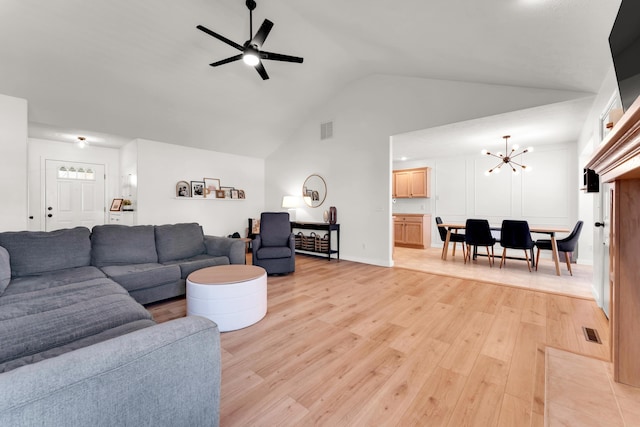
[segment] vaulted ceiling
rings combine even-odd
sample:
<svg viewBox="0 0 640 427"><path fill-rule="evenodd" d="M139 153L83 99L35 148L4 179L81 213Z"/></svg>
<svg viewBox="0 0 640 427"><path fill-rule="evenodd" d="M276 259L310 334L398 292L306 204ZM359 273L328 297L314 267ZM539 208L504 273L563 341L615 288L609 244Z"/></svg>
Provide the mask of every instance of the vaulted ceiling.
<svg viewBox="0 0 640 427"><path fill-rule="evenodd" d="M233 48L195 29L199 23L241 44L249 35L248 11L243 0L113 0L105 1L57 0L0 0L0 93L28 99L31 128L40 135L63 140L75 134L92 132L105 145L136 137L265 158L294 131L312 111L354 81L375 73L597 93L611 62L606 41L621 0L406 0L399 2L382 0L258 1L254 16L254 31L266 17L276 23L263 49L303 57L304 64L264 61L271 78L265 81L241 61L214 68L207 64L238 53Z"/></svg>

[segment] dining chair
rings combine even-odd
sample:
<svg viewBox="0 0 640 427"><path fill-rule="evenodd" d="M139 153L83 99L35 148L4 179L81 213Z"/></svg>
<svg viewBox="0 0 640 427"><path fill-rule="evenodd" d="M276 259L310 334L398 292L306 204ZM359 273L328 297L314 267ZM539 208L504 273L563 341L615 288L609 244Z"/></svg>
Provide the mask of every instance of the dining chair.
<svg viewBox="0 0 640 427"><path fill-rule="evenodd" d="M535 243L531 238L530 229L527 221L519 220L503 220L501 228L501 233L500 244L503 248L500 266L501 269L504 263L506 266L506 255L507 249L516 249L523 250L529 271L530 273L532 271L531 266L532 261L535 265L535 259L533 256L533 250ZM531 254L531 261L529 257L529 251Z"/></svg>
<svg viewBox="0 0 640 427"><path fill-rule="evenodd" d="M484 219L467 219L465 229L465 238L466 250L465 263L471 259L471 247L475 248L473 253L476 253L478 245L486 247L490 267L492 267L494 260L494 246L497 240L492 236L490 227L488 221ZM489 253L489 246L491 249L491 253Z"/></svg>
<svg viewBox="0 0 640 427"><path fill-rule="evenodd" d="M455 254L457 243L461 243L462 248L463 252L463 257L466 257L465 244L465 234L455 233L452 232L450 236L450 242L453 242L453 248L452 255L455 256ZM446 241L447 231L446 227L441 227L438 225L443 224L441 217L437 216L435 219L440 236L443 243L445 242ZM446 250L446 246L443 244L442 254L441 255L443 256Z"/></svg>
<svg viewBox="0 0 640 427"><path fill-rule="evenodd" d="M583 222L578 220L572 231L567 237L556 241L558 252L564 252L567 267L572 276L571 262L571 258L576 246L582 230ZM540 261L540 249L552 250L551 240L547 239L544 239L536 241L538 264ZM537 269L537 263L536 265L536 271Z"/></svg>

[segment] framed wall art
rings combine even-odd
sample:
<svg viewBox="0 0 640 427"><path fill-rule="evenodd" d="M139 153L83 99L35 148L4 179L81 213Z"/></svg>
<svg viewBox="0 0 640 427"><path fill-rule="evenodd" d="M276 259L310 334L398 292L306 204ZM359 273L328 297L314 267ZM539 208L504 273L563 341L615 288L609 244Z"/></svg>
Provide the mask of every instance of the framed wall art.
<svg viewBox="0 0 640 427"><path fill-rule="evenodd" d="M232 187L226 187L222 186L220 189L224 191L225 197L226 198L232 198L232 194L231 193L234 188Z"/></svg>
<svg viewBox="0 0 640 427"><path fill-rule="evenodd" d="M216 191L221 189L220 188L220 180L215 178L203 178L204 184L204 197L216 197Z"/></svg>
<svg viewBox="0 0 640 427"><path fill-rule="evenodd" d="M204 198L205 191L204 188L205 184L204 181L191 181L191 197L194 198Z"/></svg>
<svg viewBox="0 0 640 427"><path fill-rule="evenodd" d="M225 197L225 191L223 190L216 190L215 192L215 196L216 198L220 198L224 199Z"/></svg>
<svg viewBox="0 0 640 427"><path fill-rule="evenodd" d="M122 198L114 198L112 201L110 208L110 209L111 212L115 212L120 211L122 206L123 200Z"/></svg>
<svg viewBox="0 0 640 427"><path fill-rule="evenodd" d="M188 182L184 181L179 181L176 185L176 197L189 197L191 196L190 185Z"/></svg>

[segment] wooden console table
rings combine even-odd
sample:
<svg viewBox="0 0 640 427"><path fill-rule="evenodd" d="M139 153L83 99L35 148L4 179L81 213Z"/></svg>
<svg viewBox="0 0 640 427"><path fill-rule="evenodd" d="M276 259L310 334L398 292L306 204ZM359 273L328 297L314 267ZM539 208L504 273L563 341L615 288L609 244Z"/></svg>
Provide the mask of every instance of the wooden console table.
<svg viewBox="0 0 640 427"><path fill-rule="evenodd" d="M314 222L301 222L291 221L291 229L300 229L320 231L326 231L328 235L328 244L327 251L320 252L297 249L296 252L307 253L307 254L326 255L330 262L332 254L336 254L336 259L339 259L340 255L340 224L334 224ZM332 249L332 231L335 231L337 240L336 243L336 250Z"/></svg>

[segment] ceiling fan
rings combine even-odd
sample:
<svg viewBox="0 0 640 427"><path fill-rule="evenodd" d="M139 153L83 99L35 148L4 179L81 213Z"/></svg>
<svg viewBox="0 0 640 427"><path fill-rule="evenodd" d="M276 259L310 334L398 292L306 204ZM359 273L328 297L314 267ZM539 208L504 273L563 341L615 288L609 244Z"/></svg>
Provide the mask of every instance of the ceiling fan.
<svg viewBox="0 0 640 427"><path fill-rule="evenodd" d="M256 7L256 2L253 0L246 0L246 5L250 13L250 32L249 39L242 45L236 43L221 35L216 33L201 25L196 26L198 29L231 46L242 52L242 53L210 64L210 66L215 67L242 59L248 65L254 66L257 71L263 80L270 79L262 63L262 60L272 60L299 63L303 63L303 58L275 53L262 50L262 46L274 24L266 18L257 32L253 36L252 25L252 12Z"/></svg>

